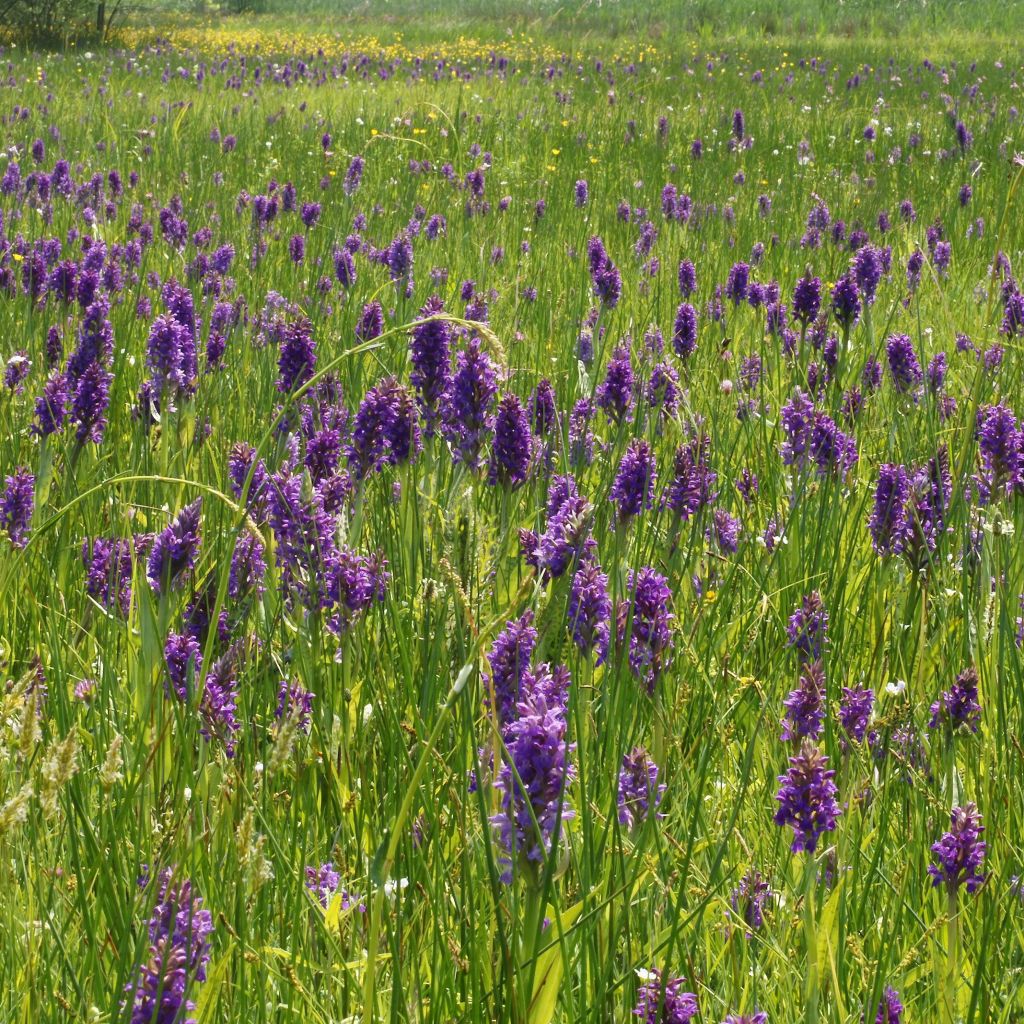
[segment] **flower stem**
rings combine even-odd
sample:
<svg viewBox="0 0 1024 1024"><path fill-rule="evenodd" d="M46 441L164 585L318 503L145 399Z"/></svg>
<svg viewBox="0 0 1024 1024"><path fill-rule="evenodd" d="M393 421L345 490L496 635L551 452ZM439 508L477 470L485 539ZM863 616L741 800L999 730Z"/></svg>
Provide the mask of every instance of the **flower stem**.
<svg viewBox="0 0 1024 1024"><path fill-rule="evenodd" d="M527 880L524 901L524 919L521 950L520 975L522 979L522 987L524 1018L528 1013L533 994L536 964L534 962L543 920L543 913L545 904L540 878Z"/></svg>
<svg viewBox="0 0 1024 1024"><path fill-rule="evenodd" d="M804 915L806 953L805 994L805 1019L808 1024L817 1024L818 1016L819 982L818 976L815 901L816 867L813 855L808 855L806 859L805 874Z"/></svg>
<svg viewBox="0 0 1024 1024"><path fill-rule="evenodd" d="M957 994L959 975L960 942L957 891L951 887L947 896L947 969L944 1019L950 1024L955 1024L957 1017Z"/></svg>

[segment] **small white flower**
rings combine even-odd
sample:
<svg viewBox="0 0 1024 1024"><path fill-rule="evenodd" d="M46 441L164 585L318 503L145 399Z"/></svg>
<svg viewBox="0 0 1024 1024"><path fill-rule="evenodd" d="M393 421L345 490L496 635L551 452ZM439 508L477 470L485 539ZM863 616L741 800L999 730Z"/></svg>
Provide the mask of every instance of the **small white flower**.
<svg viewBox="0 0 1024 1024"><path fill-rule="evenodd" d="M364 726L367 725L373 716L374 710L372 703L368 703L364 707L362 714L362 722Z"/></svg>
<svg viewBox="0 0 1024 1024"><path fill-rule="evenodd" d="M901 679L897 679L886 684L886 692L893 696L900 696L905 692L907 685L906 681Z"/></svg>
<svg viewBox="0 0 1024 1024"><path fill-rule="evenodd" d="M403 891L408 888L409 881L407 877L403 877L397 880L391 879L386 880L384 884L384 890L385 896L389 899L393 899L399 891Z"/></svg>

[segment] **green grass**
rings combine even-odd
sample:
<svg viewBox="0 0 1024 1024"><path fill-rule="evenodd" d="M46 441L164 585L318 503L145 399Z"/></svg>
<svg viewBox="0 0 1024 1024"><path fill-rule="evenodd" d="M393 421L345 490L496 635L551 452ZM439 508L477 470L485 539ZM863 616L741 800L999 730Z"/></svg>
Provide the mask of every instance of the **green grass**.
<svg viewBox="0 0 1024 1024"><path fill-rule="evenodd" d="M24 349L33 363L23 394L0 395L0 471L33 470L38 500L26 549L0 544L0 647L9 684L0 715L0 807L30 784L27 820L0 829L0 1019L127 1021L155 894L138 876L173 864L201 895L214 923L207 982L192 987L198 1021L629 1021L639 970L658 966L699 996L702 1022L763 1008L772 1024L802 1019L808 961L818 961L821 1021L871 1021L885 985L900 990L908 1022L948 1020L947 905L926 871L953 804L975 800L986 822L988 884L973 897L961 892L955 1018L980 1024L1024 1020L1024 908L1010 881L1023 872L1024 666L1016 639L1024 572L1021 496L975 510L976 409L1002 400L1022 414L1020 340L1001 339L989 268L998 248L1019 268L1024 255L1018 168L1020 63L993 7L925 7L890 39L893 14L881 6L762 5L750 20L732 3L674 18L671 4L558 13L529 3L507 21L493 4L414 17L403 5L381 27L371 12L321 27L288 16L191 23L158 48L144 18L126 32L128 50L40 57L11 49L0 99L5 147L47 142L46 169L67 158L77 183L114 168L140 178L95 234L123 245L133 202L157 234L111 308L115 378L104 444L78 446L69 430L43 443L29 431L51 324L73 351L81 312L17 294L0 297L3 355ZM525 399L542 376L553 381L561 411L594 391L616 342L631 334L637 375L646 380L645 330L659 326L686 393L674 419L593 420L599 451L577 481L594 506L593 530L613 601L625 596L628 571L648 564L667 576L674 595L671 663L649 699L618 648L603 667L580 655L564 627L569 579L540 583L519 554L518 528L544 529L545 473L510 494L457 466L439 438L412 464L373 475L338 523L348 548L388 559L389 590L344 639L340 662L322 618L288 608L272 564L262 599L240 608L225 599L231 551L243 523L226 469L232 443L256 444L273 471L287 455L278 431L277 346L256 347L255 319L274 290L312 318L320 370L337 374L350 412L385 374L409 382L408 326L434 291L460 316L462 280L487 293L503 388ZM946 350L957 413L942 422L934 398L901 399L887 379L853 427L860 460L846 481L795 473L781 462L779 414L819 353L784 359L759 310L729 306L724 329L702 315L715 287L758 241L768 247L754 278L778 281L785 303L808 263L830 285L849 265L847 247L800 248L813 196L893 250L893 268L818 405L840 421L841 396L892 332L908 333L925 358ZM572 676L568 723L578 777L566 796L574 809L538 898L523 880L502 884L485 753L499 742L484 703L487 652L505 622L532 608L540 634L534 662L565 663ZM182 625L192 586L159 600L136 563L127 620L88 597L80 552L83 539L163 530L172 513L203 495L203 543L193 582L212 580L253 648L239 674L237 754L204 739L196 706L166 696L163 642ZM246 316L228 340L224 371L202 375L196 395L152 430L132 417L151 318L135 315L140 296L163 310L148 273L184 280L196 250L162 243L156 213L177 194L190 225L236 247L231 298L244 297ZM807 933L804 862L771 819L788 752L778 726L799 665L785 644L787 616L814 589L830 611L824 739L845 811L817 853L824 872ZM696 416L710 434L721 505L743 522L738 554L709 551L706 515L680 527L661 511L618 529L608 495L621 456L634 436L653 444L661 489ZM926 583L874 553L867 525L880 463L921 463L945 443L958 476L948 526ZM350 294L314 288L361 211L367 239L382 247L407 226L416 204L448 218L445 237L415 239L415 294L407 299L363 256ZM473 79L389 77L370 76L275 84L272 65L301 58L330 74L354 39L371 32L387 58L404 50L463 60ZM631 834L617 823L616 788L621 757L637 744L659 752L664 814ZM592 304L585 246L598 233L624 275L622 302L603 314L593 367L577 361L577 333ZM320 223L305 233L297 214L280 213L254 266L251 210L235 211L239 192L264 193L271 178L324 205ZM88 229L80 205L0 197L8 240L59 237ZM950 737L928 729L929 706L968 664L979 670L983 716L979 734ZM835 713L843 685L872 686L883 757L843 745ZM701 343L686 366L670 352L680 257L696 262ZM310 733L283 752L274 711L286 677L316 693ZM953 248L949 277L926 271L907 304L903 265L938 217ZM305 888L305 868L330 860L366 908L325 916ZM729 904L732 891L752 867L772 882L764 927L747 940ZM659 272L645 279L633 250L638 228L615 217L620 200L646 208L658 231ZM450 162L456 183L481 162L470 146L491 154L487 215L464 216L464 197L437 170ZM44 764L67 735L77 742L77 771L44 813ZM754 353L764 358L760 416L736 419L740 363ZM266 82L224 88L240 59L224 50L232 35L260 51ZM668 181L692 196L699 212L688 225L662 219L659 194ZM360 309L376 297L387 311L386 334L368 346L354 339ZM953 344L962 331L982 350L1001 340L1006 356L995 374ZM513 52L516 75L483 75L476 59L491 47ZM754 147L732 153L725 147L734 108L743 108ZM936 157L954 145L951 104L975 134L968 154ZM925 745L920 763L902 759L893 733L908 725ZM353 197L339 187L351 156L366 155L365 179ZM123 778L105 789L100 768L120 736ZM48 681L37 724L25 688L39 664ZM785 520L785 541L770 554L757 540L771 516ZM761 486L748 506L733 486L747 467ZM214 302L191 281L204 336ZM289 261L288 237L306 233L305 263ZM527 925L539 908L553 923L540 939ZM980 556L961 558L971 529L981 529ZM589 206L574 208L573 183L589 180ZM210 139L211 128L238 138L231 154ZM916 222L898 219L901 199L913 199ZM408 160L430 160L432 174L411 174ZM96 680L88 701L73 696L82 679ZM974 198L961 209L957 190L970 179ZM884 237L874 229L881 210L894 222Z"/></svg>

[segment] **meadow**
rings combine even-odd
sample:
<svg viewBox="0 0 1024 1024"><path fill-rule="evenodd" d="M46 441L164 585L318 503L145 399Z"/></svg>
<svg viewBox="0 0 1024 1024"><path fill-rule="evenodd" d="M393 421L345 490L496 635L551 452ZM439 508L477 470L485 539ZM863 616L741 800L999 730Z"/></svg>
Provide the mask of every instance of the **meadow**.
<svg viewBox="0 0 1024 1024"><path fill-rule="evenodd" d="M42 55L5 43L0 60L0 1020L16 1022L666 1022L892 1024L1024 1021L1024 550L1024 337L1021 63L1009 32L943 33L928 12L908 35L635 33L626 25L479 23L445 32L408 14L372 35L369 21L330 31L290 18L127 26L107 48Z"/></svg>

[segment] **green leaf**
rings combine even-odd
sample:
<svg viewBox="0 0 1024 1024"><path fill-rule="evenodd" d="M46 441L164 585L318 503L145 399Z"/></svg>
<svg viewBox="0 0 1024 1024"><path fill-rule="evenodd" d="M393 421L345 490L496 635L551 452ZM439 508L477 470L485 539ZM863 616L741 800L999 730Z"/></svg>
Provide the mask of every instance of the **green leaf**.
<svg viewBox="0 0 1024 1024"><path fill-rule="evenodd" d="M230 956L226 953L217 960L212 970L208 971L206 981L199 988L196 1004L195 1018L198 1024L204 1024L208 1020L212 1019L213 1010L216 1005L216 998L227 975L230 964Z"/></svg>
<svg viewBox="0 0 1024 1024"><path fill-rule="evenodd" d="M558 916L558 926L552 908L548 908L548 916L553 925L547 930L552 939L552 944L538 956L535 971L533 992L528 1013L528 1024L549 1024L553 1017L565 969L564 958L565 934L579 915L583 905L581 901Z"/></svg>
<svg viewBox="0 0 1024 1024"><path fill-rule="evenodd" d="M841 874L832 893L819 914L817 936L817 963L820 965L828 963L833 983L832 990L838 1006L840 1019L846 1019L847 1015L840 986L836 961L836 954L839 938L838 918L839 898L842 892L846 876Z"/></svg>

